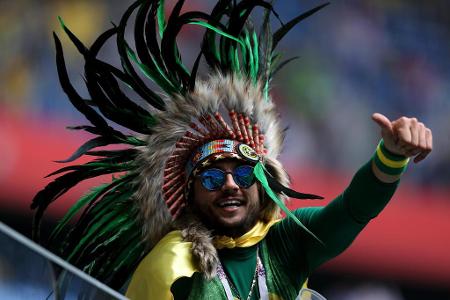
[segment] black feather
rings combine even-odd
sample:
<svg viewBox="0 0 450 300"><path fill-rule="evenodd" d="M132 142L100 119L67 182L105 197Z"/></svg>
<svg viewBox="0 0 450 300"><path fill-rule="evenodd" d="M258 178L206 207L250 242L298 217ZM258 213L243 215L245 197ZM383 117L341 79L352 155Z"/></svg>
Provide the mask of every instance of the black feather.
<svg viewBox="0 0 450 300"><path fill-rule="evenodd" d="M298 199L325 199L321 196L317 196L319 195L301 193L288 188L284 186L273 178L270 174L266 172L266 176L270 187L273 190L278 193L284 193L286 196Z"/></svg>
<svg viewBox="0 0 450 300"><path fill-rule="evenodd" d="M156 122L149 112L141 108L130 100L120 89L114 77L109 73L96 69L91 65L86 65L85 71L86 75L86 85L91 96L102 113L107 118L125 127L133 130L137 132L147 134L151 133L151 128Z"/></svg>
<svg viewBox="0 0 450 300"><path fill-rule="evenodd" d="M108 125L104 119L93 109L86 104L76 91L70 82L65 65L65 62L63 54L62 46L60 41L55 33L53 33L54 38L55 42L56 54L56 61L58 74L61 85L64 91L67 95L70 101L78 111L80 111L87 119L92 124L100 129L104 132L109 131Z"/></svg>
<svg viewBox="0 0 450 300"><path fill-rule="evenodd" d="M104 45L113 35L117 34L117 27L114 26L114 27L106 31L99 36L94 42L89 49L88 54L92 57L90 58L95 58L98 54L101 49Z"/></svg>
<svg viewBox="0 0 450 300"><path fill-rule="evenodd" d="M272 53L272 36L270 24L270 10L266 9L264 12L263 20L260 31L259 38L259 46L260 58L259 75L262 79L263 82L270 80L271 59Z"/></svg>
<svg viewBox="0 0 450 300"><path fill-rule="evenodd" d="M133 160L138 154L139 156L139 151L135 149L126 149L122 150L115 150L95 151L90 151L85 154L88 155L95 156L108 157L126 157L130 159L128 160Z"/></svg>
<svg viewBox="0 0 450 300"><path fill-rule="evenodd" d="M216 33L212 31L207 30L203 38L201 50L204 55L206 61L209 66L213 69L219 69L221 64L221 60L220 56L216 54L218 51L216 44ZM230 9L231 4L229 0L220 0L214 7L210 15L210 22L214 22L214 24L219 24L222 17L228 14Z"/></svg>
<svg viewBox="0 0 450 300"><path fill-rule="evenodd" d="M104 137L98 137L88 141L85 143L80 147L68 158L64 160L57 161L55 162L64 163L71 162L75 160L83 155L88 151L92 149L110 144L110 140Z"/></svg>
<svg viewBox="0 0 450 300"><path fill-rule="evenodd" d="M86 179L93 178L101 175L114 173L124 171L119 165L114 167L95 169L88 168L90 169L77 170L61 176L59 177L49 184L42 190L38 192L32 200L31 209L36 209L33 220L33 239L39 240L40 221L46 208L56 199L64 194L74 186Z"/></svg>
<svg viewBox="0 0 450 300"><path fill-rule="evenodd" d="M58 18L63 29L68 36L69 38L76 47L79 52L84 55L85 55L88 50L78 38L65 26L63 21L62 18L58 17Z"/></svg>
<svg viewBox="0 0 450 300"><path fill-rule="evenodd" d="M175 88L174 83L170 81L170 77L162 60L156 37L155 23L154 19L157 6L150 1L146 1L139 9L137 15L134 28L134 33L136 49L139 58L142 63L147 66L147 70L152 71L152 79L165 91L170 94L177 92L177 88ZM153 21L151 24L145 22L148 21ZM153 33L153 36L149 36L150 33ZM144 32L147 30L148 35ZM145 41L147 37L148 41Z"/></svg>
<svg viewBox="0 0 450 300"><path fill-rule="evenodd" d="M199 65L202 55L202 51L200 51L195 61L191 72L189 84L189 90L192 91L195 89L195 85L197 73Z"/></svg>
<svg viewBox="0 0 450 300"><path fill-rule="evenodd" d="M167 67L170 70L176 75L180 85L181 90L189 86L189 82L190 74L186 71L182 64L177 45L176 39L181 29L184 24L180 22L179 17L181 9L184 3L184 0L178 0L174 7L170 16L167 22L164 34L161 41L161 53Z"/></svg>
<svg viewBox="0 0 450 300"><path fill-rule="evenodd" d="M275 69L271 73L271 77L275 76L283 67L292 61L297 59L300 57L296 56L291 58L290 58L286 60L285 60L277 65Z"/></svg>
<svg viewBox="0 0 450 300"><path fill-rule="evenodd" d="M327 3L320 5L296 17L287 23L275 32L273 36L273 44L272 49L273 51L276 47L279 41L283 38L286 33L301 21L310 16L324 7L330 4L331 3Z"/></svg>
<svg viewBox="0 0 450 300"><path fill-rule="evenodd" d="M249 19L249 17L254 8L259 7L257 6L263 7L267 9L272 10L272 6L269 2L261 0L244 0L239 3L236 7L234 7L231 13L229 22L228 31L231 35L238 36L241 32L244 26Z"/></svg>
<svg viewBox="0 0 450 300"><path fill-rule="evenodd" d="M175 77L169 72L162 58L160 47L158 43L158 34L156 30L156 22L155 20L157 12L158 6L157 1L149 1L152 5L147 15L147 18L144 30L145 38L147 46L150 52L152 57L155 61L155 65L159 65L160 71L164 73L171 85L176 85L177 81Z"/></svg>
<svg viewBox="0 0 450 300"><path fill-rule="evenodd" d="M122 64L125 71L130 77L133 82L133 87L138 94L142 96L144 100L154 107L159 110L165 110L165 104L163 100L156 93L149 89L139 76L134 69L132 64L128 56L128 51L129 47L125 40L125 31L128 20L133 12L141 3L141 1L137 1L130 6L124 14L121 20L118 28L117 39L117 45Z"/></svg>
<svg viewBox="0 0 450 300"><path fill-rule="evenodd" d="M80 126L66 126L66 129L73 130L83 130L90 133L97 135L101 135L102 132L96 127L87 125L82 125Z"/></svg>

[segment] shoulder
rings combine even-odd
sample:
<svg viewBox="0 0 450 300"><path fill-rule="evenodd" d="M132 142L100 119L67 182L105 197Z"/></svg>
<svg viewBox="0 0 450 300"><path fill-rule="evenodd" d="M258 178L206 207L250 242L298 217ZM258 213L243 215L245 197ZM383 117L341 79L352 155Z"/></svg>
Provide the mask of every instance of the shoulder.
<svg viewBox="0 0 450 300"><path fill-rule="evenodd" d="M312 206L308 207L304 207L293 210L292 211L292 212L303 224L309 223L310 219L312 218L319 212L323 209L323 206ZM284 217L282 220L273 226L275 230L285 226L294 226L298 227L298 226L292 218L288 217Z"/></svg>
<svg viewBox="0 0 450 300"><path fill-rule="evenodd" d="M192 246L190 242L182 242L181 231L172 231L165 236L146 256L141 262L134 273L127 291L127 296L139 295L139 297L130 297L141 299L166 299L167 295L170 295L170 287L179 277L191 277L197 270L193 261L191 251Z"/></svg>

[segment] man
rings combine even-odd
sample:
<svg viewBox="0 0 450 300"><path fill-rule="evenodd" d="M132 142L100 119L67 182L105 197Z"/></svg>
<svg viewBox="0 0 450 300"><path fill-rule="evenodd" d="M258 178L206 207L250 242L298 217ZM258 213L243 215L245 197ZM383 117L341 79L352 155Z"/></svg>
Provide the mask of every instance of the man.
<svg viewBox="0 0 450 300"><path fill-rule="evenodd" d="M62 87L75 107L85 115L90 124L71 128L97 135L78 149L66 162L88 155L97 158L87 163L65 167L51 174L62 174L36 195L31 208L36 209L34 235L38 239L40 220L47 206L80 181L106 174L114 175L111 181L94 189L78 201L55 229L49 241L49 246L70 262L119 290L134 272L127 294L133 299L231 299L294 299L309 274L319 265L345 249L369 220L378 214L391 197L411 155L419 162L431 151L431 132L415 119L401 118L393 122L378 113L372 117L382 129L383 139L371 161L360 169L345 192L324 208L305 208L291 213L283 203L287 198L316 199L321 197L289 190L289 178L278 159L283 143L284 132L269 92L272 76L277 69L275 47L290 28L324 6L318 7L300 15L271 34L269 15L278 16L268 1L219 1L210 13L182 11L183 1L178 1L166 20L163 1L135 1L125 13L119 24L104 33L88 48L61 22L61 26L85 59L85 80L90 99L80 96L70 82L65 66L61 43L55 35L58 72ZM176 39L183 26L189 24L206 28L200 52L190 72L182 62ZM122 69L120 69L96 57L109 38L116 35ZM262 7L265 13L258 33L248 18L254 7ZM127 23L134 13L134 50L125 39ZM203 58L211 72L202 80L196 73ZM142 77L150 78L163 92L150 89ZM94 150L98 147L121 144L121 148ZM109 123L106 119L129 130L125 133ZM65 229L71 219L78 220L67 233ZM280 208L288 216L280 222ZM129 90L138 100L131 100Z"/></svg>
<svg viewBox="0 0 450 300"><path fill-rule="evenodd" d="M174 243L178 246L183 243L175 231L168 234L173 236L168 240L164 238L142 262L138 268L129 287L127 294L131 299L171 299L167 292L169 287L175 299L207 299L213 295L215 299L276 299L294 299L305 280L316 267L343 251L370 220L377 215L390 199L396 188L402 173L408 161L407 157L413 157L416 163L424 159L432 149L432 135L430 130L414 118L401 118L392 122L380 114L375 114L371 117L380 126L383 139L371 161L361 168L355 176L347 190L325 207L303 208L294 212L301 222L318 237L320 241L310 236L300 227L288 218L278 222L274 220L263 222L264 198L260 184L254 183L250 185L242 183L239 174L247 174L242 169L252 166L247 160L224 158L218 160L214 153L209 156L214 162L202 169L194 180L193 189L189 205L191 210L212 233L215 245L218 249L218 275L209 280L205 280L194 266L183 268L176 264L185 264L179 257L174 258L166 253L176 253L180 256L190 255L173 249L169 244ZM259 264L267 275L256 276L262 272L257 272ZM158 278L162 278L169 286L158 285ZM158 269L158 258L164 261L164 268ZM167 271L174 268L180 271L168 275ZM190 243L185 243L189 253Z"/></svg>

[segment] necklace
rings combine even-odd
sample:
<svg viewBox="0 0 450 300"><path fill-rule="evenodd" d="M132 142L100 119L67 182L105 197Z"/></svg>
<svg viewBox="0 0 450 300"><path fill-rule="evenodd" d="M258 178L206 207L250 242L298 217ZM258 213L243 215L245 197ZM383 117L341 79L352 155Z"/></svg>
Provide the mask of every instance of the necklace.
<svg viewBox="0 0 450 300"><path fill-rule="evenodd" d="M249 293L246 299L246 300L250 300L252 295L253 290L256 283L258 271L258 264L256 264L255 270L252 281ZM230 286L235 294L238 295L239 295L239 292L237 290L237 289L231 280L230 281L228 277L226 277L227 280L230 285Z"/></svg>
<svg viewBox="0 0 450 300"><path fill-rule="evenodd" d="M264 267L259 256L259 246L257 249L257 259L256 266L248 296L247 296L246 300L250 300L252 296L257 280L258 282L259 290L261 299L268 299L268 293L267 289L265 272ZM235 295L240 295L237 289L228 277L225 272L222 265L219 260L219 263L217 269L217 274L223 286L228 300L232 300L234 299L232 291L233 291Z"/></svg>

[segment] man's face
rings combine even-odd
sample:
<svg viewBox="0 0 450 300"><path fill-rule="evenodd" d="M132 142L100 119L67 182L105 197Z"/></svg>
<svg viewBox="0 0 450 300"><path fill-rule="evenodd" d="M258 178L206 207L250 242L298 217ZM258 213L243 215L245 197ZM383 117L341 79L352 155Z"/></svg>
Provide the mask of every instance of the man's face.
<svg viewBox="0 0 450 300"><path fill-rule="evenodd" d="M261 208L257 184L253 184L247 189L239 187L234 180L232 174L226 174L225 182L223 186L217 190L213 191L207 190L202 184L199 178L195 178L193 190L193 210L209 228L214 230L216 234L236 237L243 234L252 228L258 219ZM240 161L231 159L217 161L208 168L216 168L228 172L233 172L234 169L244 163Z"/></svg>

